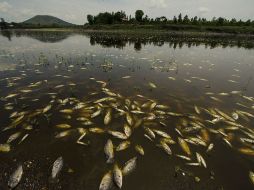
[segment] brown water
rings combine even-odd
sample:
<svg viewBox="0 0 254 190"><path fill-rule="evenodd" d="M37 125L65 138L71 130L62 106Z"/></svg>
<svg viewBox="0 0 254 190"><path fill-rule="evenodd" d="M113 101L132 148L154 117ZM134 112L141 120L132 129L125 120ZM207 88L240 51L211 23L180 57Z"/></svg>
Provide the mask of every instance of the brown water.
<svg viewBox="0 0 254 190"><path fill-rule="evenodd" d="M121 168L130 159L137 156L137 166L131 174L124 176L122 189L171 189L205 189L248 190L254 187L249 177L249 172L254 170L254 142L242 142L240 138L246 138L253 141L254 131L254 49L239 43L210 39L209 41L180 39L160 37L125 36L121 38L113 35L102 34L40 33L3 34L0 39L0 143L5 145L11 135L20 131L20 136L8 144L12 147L9 152L0 152L0 189L6 189L10 176L21 163L24 173L16 189L99 189L99 185L104 174L113 169L113 164L117 163ZM113 102L119 103L119 107L129 113L138 104L144 114L132 114L134 124L141 120L142 124L132 129L132 134L128 139L131 143L128 149L114 153L114 163L107 165L104 149L107 140L111 139L115 147L122 141L106 132L112 130L123 132L123 127L126 122L125 114L120 117L110 102L102 102L103 112L95 118L90 118L90 114L98 108L95 101L107 96L103 88L120 95ZM161 130L169 134L176 143L171 145L172 155L168 155L158 146L161 136L156 134L156 138L152 141L144 137L144 127ZM188 143L191 153L189 161L180 158L175 155L189 156L180 148L178 137L187 140L191 137L196 137L205 142L205 146ZM50 180L52 165L60 155L64 159L63 168L55 181ZM142 108L141 105L149 101L158 105L169 106L162 113L156 112L160 108ZM202 155L208 167L190 166L185 163L197 163L196 152ZM110 106L113 111L112 120L107 126L103 122L106 111ZM82 140L87 146L75 143L80 135L78 128L85 129L87 133ZM237 113L238 118L229 123L216 109L226 114L232 119L232 113ZM15 112L25 112L20 122L13 124L17 116L9 117ZM93 125L85 125L76 118L85 117L92 121ZM58 133L72 129L71 133L61 138L55 138ZM56 125L65 123L71 125L71 129L58 129ZM143 157L135 149L135 145L141 145L145 153ZM100 134L89 131L93 127L102 128L104 132ZM193 122L201 127L188 133L185 128L193 128ZM85 108L73 109L81 102L86 103ZM61 113L62 109L72 109L73 113ZM209 144L215 144L211 152L206 152ZM148 113L157 115L147 122ZM41 110L49 105L53 106L45 113ZM241 152L240 148L248 150L248 154ZM94 106L89 112L82 109ZM220 121L211 123L218 116ZM195 181L195 177L200 177L200 182ZM126 103L126 99L130 99L131 105ZM28 133L27 139L20 140ZM114 184L111 189L118 189ZM173 113L181 114L175 117ZM177 133L176 128L182 133ZM14 94L13 98L8 96Z"/></svg>

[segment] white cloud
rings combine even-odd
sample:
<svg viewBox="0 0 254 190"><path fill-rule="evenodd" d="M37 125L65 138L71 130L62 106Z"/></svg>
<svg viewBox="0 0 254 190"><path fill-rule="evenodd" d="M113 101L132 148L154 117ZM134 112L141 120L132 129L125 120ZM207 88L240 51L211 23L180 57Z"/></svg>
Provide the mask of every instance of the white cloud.
<svg viewBox="0 0 254 190"><path fill-rule="evenodd" d="M166 8L167 6L167 2L166 4L165 0L150 0L150 2L149 7L152 8Z"/></svg>
<svg viewBox="0 0 254 190"><path fill-rule="evenodd" d="M205 13L209 12L209 9L206 7L199 7L199 9L198 9L201 14L205 14Z"/></svg>
<svg viewBox="0 0 254 190"><path fill-rule="evenodd" d="M0 2L0 14L1 12L4 13L8 12L11 8L12 7L8 2L4 1L5 2Z"/></svg>

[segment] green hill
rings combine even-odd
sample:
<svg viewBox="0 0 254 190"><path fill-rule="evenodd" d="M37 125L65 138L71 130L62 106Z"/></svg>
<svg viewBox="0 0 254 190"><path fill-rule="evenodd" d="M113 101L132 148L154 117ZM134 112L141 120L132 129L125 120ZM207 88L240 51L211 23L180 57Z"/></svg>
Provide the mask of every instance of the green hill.
<svg viewBox="0 0 254 190"><path fill-rule="evenodd" d="M37 25L44 26L58 26L63 27L70 26L74 26L74 24L69 23L58 18L53 16L45 15L39 15L35 16L27 20L20 24L31 25L35 25L39 26Z"/></svg>

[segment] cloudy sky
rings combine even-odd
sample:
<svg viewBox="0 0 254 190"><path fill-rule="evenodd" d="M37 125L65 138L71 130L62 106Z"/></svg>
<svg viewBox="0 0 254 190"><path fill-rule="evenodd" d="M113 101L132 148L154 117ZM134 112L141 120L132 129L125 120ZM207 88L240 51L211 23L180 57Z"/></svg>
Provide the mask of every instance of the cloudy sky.
<svg viewBox="0 0 254 190"><path fill-rule="evenodd" d="M182 14L187 14L190 16L196 16L194 15L205 17L209 19L214 16L218 17L220 16L228 18L235 18L244 20L249 19L254 20L254 0L0 0L0 17L2 17L9 21L21 22L35 15L46 15L44 14L55 16L76 24L84 24L87 14L96 14L103 11L110 11L124 10L129 15L134 15L136 9L142 9L150 17L154 17L165 16L171 19L174 15L178 15L181 11Z"/></svg>

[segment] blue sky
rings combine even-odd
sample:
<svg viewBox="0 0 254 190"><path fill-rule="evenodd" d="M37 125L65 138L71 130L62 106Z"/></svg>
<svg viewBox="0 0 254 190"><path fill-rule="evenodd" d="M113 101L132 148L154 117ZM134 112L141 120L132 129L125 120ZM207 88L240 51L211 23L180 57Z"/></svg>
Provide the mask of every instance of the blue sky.
<svg viewBox="0 0 254 190"><path fill-rule="evenodd" d="M195 15L205 17L209 19L214 16L218 17L220 16L228 18L235 18L244 20L248 19L254 20L254 0L0 0L0 17L4 17L8 21L20 22L38 14L43 15L45 14L55 16L76 24L84 24L86 21L86 14L96 14L99 12L106 11L113 12L111 11L124 10L129 15L134 15L136 9L142 9L150 17L154 17L165 16L171 19L174 15L178 15L181 11L182 14L187 14L194 17Z"/></svg>

